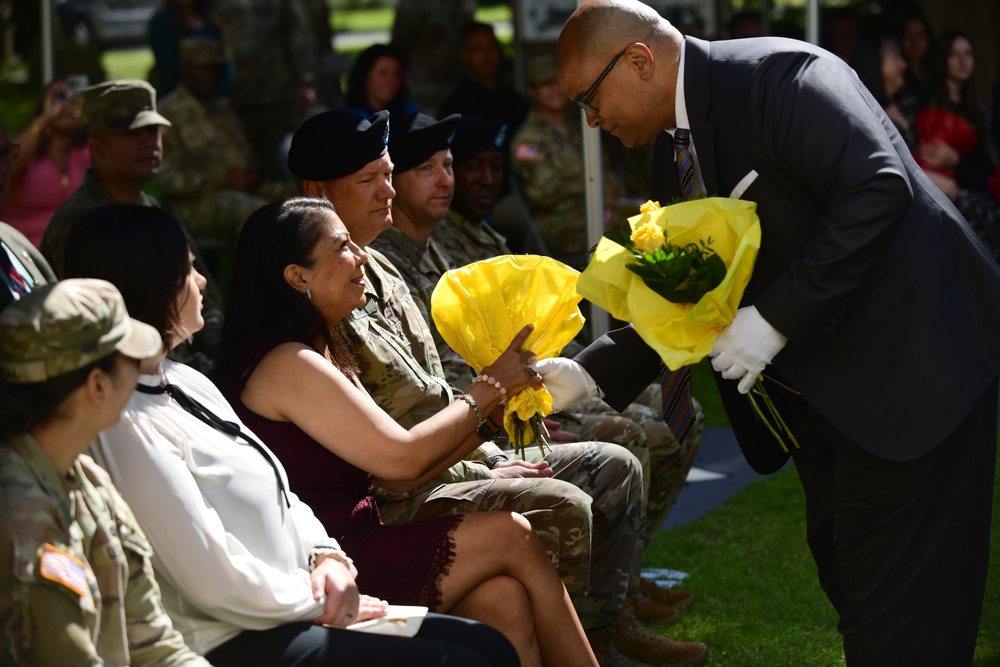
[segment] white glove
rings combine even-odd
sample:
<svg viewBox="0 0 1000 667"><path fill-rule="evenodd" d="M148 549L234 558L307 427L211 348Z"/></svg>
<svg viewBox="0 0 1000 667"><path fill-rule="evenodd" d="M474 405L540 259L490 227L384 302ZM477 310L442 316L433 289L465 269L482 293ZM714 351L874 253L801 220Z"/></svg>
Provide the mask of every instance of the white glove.
<svg viewBox="0 0 1000 667"><path fill-rule="evenodd" d="M741 379L737 389L743 394L748 393L764 369L787 342L787 338L775 329L762 317L754 306L739 309L732 323L718 335L710 355L713 368L726 379Z"/></svg>
<svg viewBox="0 0 1000 667"><path fill-rule="evenodd" d="M578 403L588 397L603 396L602 392L588 372L578 363L570 359L562 357L556 357L536 361L528 366L540 374L547 389L552 396L553 402L553 412L560 412Z"/></svg>

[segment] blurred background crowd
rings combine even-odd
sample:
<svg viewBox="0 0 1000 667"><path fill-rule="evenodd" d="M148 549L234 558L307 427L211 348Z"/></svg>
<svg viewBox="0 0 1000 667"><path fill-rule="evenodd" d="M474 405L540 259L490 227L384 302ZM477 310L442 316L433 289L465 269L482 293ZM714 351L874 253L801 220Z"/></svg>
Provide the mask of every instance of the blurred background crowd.
<svg viewBox="0 0 1000 667"><path fill-rule="evenodd" d="M11 158L12 186L0 216L38 245L53 213L81 184L90 159L77 96L82 87L115 78L144 79L153 86L160 111L173 125L164 131L164 163L142 186L191 228L218 283L225 284L229 251L242 221L260 205L297 191L284 159L291 135L303 121L326 109L349 109L365 116L384 109L393 112L420 111L439 119L454 112L507 122L498 205L484 215L507 237L511 249L550 254L578 267L585 263L587 247L583 163L578 114L569 107L547 56L559 27L576 3L382 0L54 0L49 16L34 0L5 0L2 5L2 121L19 149ZM1000 54L992 39L1000 25L1000 9L989 3L948 3L935 0L886 0L864 2L820 2L818 41L853 66L895 123L932 179L958 206L996 254L999 191L996 130L1000 108ZM772 35L804 39L808 33L805 3L744 0L662 0L653 3L685 33L712 39ZM605 223L621 223L646 198L649 151L623 151L616 141L603 146ZM43 38L49 20L52 40Z"/></svg>

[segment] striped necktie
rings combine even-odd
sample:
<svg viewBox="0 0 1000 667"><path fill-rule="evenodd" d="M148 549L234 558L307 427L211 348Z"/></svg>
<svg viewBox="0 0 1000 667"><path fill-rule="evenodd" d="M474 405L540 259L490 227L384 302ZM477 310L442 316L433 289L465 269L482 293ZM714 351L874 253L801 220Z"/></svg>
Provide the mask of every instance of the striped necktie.
<svg viewBox="0 0 1000 667"><path fill-rule="evenodd" d="M673 143L676 164L678 169L682 193L684 200L690 200L694 197L695 177L695 168L693 156L690 151L690 130L678 128L674 132Z"/></svg>
<svg viewBox="0 0 1000 667"><path fill-rule="evenodd" d="M688 367L683 367L675 371L665 368L660 380L663 418L678 442L682 442L689 432L694 422L695 416L690 387L690 371ZM674 134L673 143L675 159L679 174L681 188L685 201L694 197L695 177L695 168L693 156L690 151L690 130L678 128Z"/></svg>

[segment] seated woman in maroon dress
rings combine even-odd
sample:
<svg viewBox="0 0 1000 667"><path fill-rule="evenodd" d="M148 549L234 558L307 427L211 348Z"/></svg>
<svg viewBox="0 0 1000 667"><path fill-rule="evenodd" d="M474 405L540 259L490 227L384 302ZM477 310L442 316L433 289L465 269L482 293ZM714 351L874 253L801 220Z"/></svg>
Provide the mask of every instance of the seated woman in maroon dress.
<svg viewBox="0 0 1000 667"><path fill-rule="evenodd" d="M301 197L260 208L246 222L239 239L224 327L220 376L233 406L244 420L284 462L293 491L304 499L358 564L360 586L373 595L482 621L503 632L514 645L524 665L597 665L567 593L528 522L518 514L500 512L451 517L399 526L382 525L372 493L374 477L393 488L410 488L431 478L482 442L475 431L502 400L502 392L494 385L475 382L467 397L407 431L379 408L358 381L353 353L333 331L340 320L365 303L362 269L368 255L354 243L329 201ZM520 349L531 329L526 327L493 365L483 370L511 395L529 386L541 386L538 375L526 367L533 355ZM365 572L379 573L370 581Z"/></svg>

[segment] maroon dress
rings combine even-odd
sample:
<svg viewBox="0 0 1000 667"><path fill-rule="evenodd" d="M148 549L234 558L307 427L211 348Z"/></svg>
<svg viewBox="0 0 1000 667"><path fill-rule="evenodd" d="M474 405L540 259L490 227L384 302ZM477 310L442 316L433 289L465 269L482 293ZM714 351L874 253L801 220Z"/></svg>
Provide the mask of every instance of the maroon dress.
<svg viewBox="0 0 1000 667"><path fill-rule="evenodd" d="M386 525L382 523L373 494L373 476L342 459L317 442L291 422L277 422L261 417L247 408L240 399L243 387L260 359L276 346L295 339L281 339L263 346L243 360L235 378L231 379L226 390L227 397L241 419L277 456L286 470L292 490L306 503L355 563L359 574L356 581L361 592L395 604L428 606L431 610L439 609L441 601L440 583L454 559L454 543L452 534L463 516L453 516L402 525Z"/></svg>

